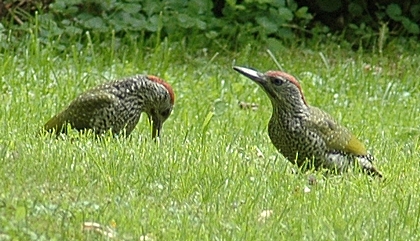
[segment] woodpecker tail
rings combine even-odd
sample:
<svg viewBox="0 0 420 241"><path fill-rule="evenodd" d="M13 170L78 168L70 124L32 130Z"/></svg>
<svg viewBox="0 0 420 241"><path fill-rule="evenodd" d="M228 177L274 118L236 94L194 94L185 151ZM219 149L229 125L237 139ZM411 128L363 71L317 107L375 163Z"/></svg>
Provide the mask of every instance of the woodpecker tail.
<svg viewBox="0 0 420 241"><path fill-rule="evenodd" d="M375 168L373 164L374 158L372 155L368 154L369 155L361 156L357 156L356 158L360 167L364 171L368 174L372 176L377 176L381 178L383 177L382 173Z"/></svg>
<svg viewBox="0 0 420 241"><path fill-rule="evenodd" d="M62 113L60 113L52 118L45 124L43 129L48 132L57 134L58 135L61 133L65 133L66 131L66 122L62 116Z"/></svg>

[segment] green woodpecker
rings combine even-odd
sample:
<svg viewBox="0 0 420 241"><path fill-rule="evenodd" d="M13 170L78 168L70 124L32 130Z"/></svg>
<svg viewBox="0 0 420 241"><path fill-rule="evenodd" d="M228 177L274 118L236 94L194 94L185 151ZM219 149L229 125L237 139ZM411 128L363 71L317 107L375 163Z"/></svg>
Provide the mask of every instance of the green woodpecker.
<svg viewBox="0 0 420 241"><path fill-rule="evenodd" d="M286 73L279 71L269 71L264 74L249 68L239 67L234 67L235 70L257 83L266 93L271 101L273 109L272 116L268 125L268 133L272 142L282 155L286 157L290 162L295 163L300 167L305 168L313 168L317 169L326 168L341 173L356 163L368 174L382 177L382 175L373 165L373 156L368 153L364 145L346 128L336 122L329 114L318 108L308 105L303 95L301 87L298 81L292 76Z"/></svg>
<svg viewBox="0 0 420 241"><path fill-rule="evenodd" d="M139 120L141 113L145 112L152 123L152 138L159 136L164 122L170 115L174 104L174 92L170 85L158 77L150 75L137 75L131 77L100 85L85 92L80 95L64 110L48 121L44 126L45 130L59 134L67 132L67 125L70 124L73 129L80 130L91 130L96 134L102 134L110 130L115 135L121 134L128 136L133 131Z"/></svg>

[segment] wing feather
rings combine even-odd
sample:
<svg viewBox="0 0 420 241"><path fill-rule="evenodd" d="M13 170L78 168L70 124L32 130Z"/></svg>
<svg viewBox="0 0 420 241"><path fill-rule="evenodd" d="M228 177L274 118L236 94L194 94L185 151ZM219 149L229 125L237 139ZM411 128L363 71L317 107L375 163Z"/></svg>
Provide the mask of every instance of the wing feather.
<svg viewBox="0 0 420 241"><path fill-rule="evenodd" d="M310 121L306 121L306 127L313 132L323 139L327 147L332 151L340 151L351 154L356 155L366 155L367 153L365 146L346 128L338 124L330 115L316 107L310 107Z"/></svg>

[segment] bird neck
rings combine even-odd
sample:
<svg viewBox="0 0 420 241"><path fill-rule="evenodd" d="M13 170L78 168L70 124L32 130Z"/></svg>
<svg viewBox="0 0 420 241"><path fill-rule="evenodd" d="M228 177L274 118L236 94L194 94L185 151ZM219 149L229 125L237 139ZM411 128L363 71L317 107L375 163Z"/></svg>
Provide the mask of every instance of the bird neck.
<svg viewBox="0 0 420 241"><path fill-rule="evenodd" d="M306 103L302 97L297 95L295 97L294 95L290 95L285 98L279 97L281 98L270 98L273 108L273 116L276 115L284 115L295 116L299 116L303 115L308 112L308 107Z"/></svg>

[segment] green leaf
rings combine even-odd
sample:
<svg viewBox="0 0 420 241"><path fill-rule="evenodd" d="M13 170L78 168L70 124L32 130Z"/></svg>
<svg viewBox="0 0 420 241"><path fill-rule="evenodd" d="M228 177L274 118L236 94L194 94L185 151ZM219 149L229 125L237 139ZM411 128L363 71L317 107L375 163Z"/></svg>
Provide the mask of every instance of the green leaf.
<svg viewBox="0 0 420 241"><path fill-rule="evenodd" d="M162 7L160 6L159 1L153 0L148 0L150 1L145 1L145 3L143 5L143 10L146 12L147 16L153 16L151 15L158 14L161 10L162 12Z"/></svg>
<svg viewBox="0 0 420 241"><path fill-rule="evenodd" d="M272 22L266 17L258 17L257 16L256 21L261 27L263 27L267 34L273 33L277 31L278 29L278 28L277 24Z"/></svg>
<svg viewBox="0 0 420 241"><path fill-rule="evenodd" d="M210 12L212 7L212 2L209 0L192 0L188 1L188 7L190 11L188 12L193 11L190 13L196 15L199 14L204 14Z"/></svg>
<svg viewBox="0 0 420 241"><path fill-rule="evenodd" d="M106 24L104 22L102 18L98 17L93 17L84 22L84 26L89 29L94 29L103 31L107 30Z"/></svg>
<svg viewBox="0 0 420 241"><path fill-rule="evenodd" d="M288 9L289 9L294 12L295 11L298 9L298 3L297 5L296 1L288 1L287 5ZM282 6L286 6L285 4Z"/></svg>
<svg viewBox="0 0 420 241"><path fill-rule="evenodd" d="M148 20L146 26L145 24L145 28L149 31L153 32L157 32L158 31L160 26L159 25L159 17L158 15L155 15L151 16Z"/></svg>
<svg viewBox="0 0 420 241"><path fill-rule="evenodd" d="M183 28L192 28L195 24L195 20L186 14L179 14L178 17L177 16L179 26Z"/></svg>
<svg viewBox="0 0 420 241"><path fill-rule="evenodd" d="M410 12L413 17L418 20L420 17L420 4L415 4L417 5L412 5L410 8Z"/></svg>
<svg viewBox="0 0 420 241"><path fill-rule="evenodd" d="M202 21L198 19L196 19L195 24L196 27L201 30L206 30L207 28L207 26L206 22Z"/></svg>
<svg viewBox="0 0 420 241"><path fill-rule="evenodd" d="M210 32L206 32L205 35L208 39L216 39L219 35L220 34L216 31L208 31Z"/></svg>
<svg viewBox="0 0 420 241"><path fill-rule="evenodd" d="M271 0L253 0L251 1L244 1L247 2L252 3L256 1L257 3L261 5L264 4L269 4L273 1Z"/></svg>
<svg viewBox="0 0 420 241"><path fill-rule="evenodd" d="M286 4L285 0L272 0L270 4L275 7L282 7L286 6Z"/></svg>
<svg viewBox="0 0 420 241"><path fill-rule="evenodd" d="M362 16L363 14L363 7L356 3L349 3L348 8L349 13L353 15L354 16Z"/></svg>
<svg viewBox="0 0 420 241"><path fill-rule="evenodd" d="M410 21L408 18L402 18L402 21L401 21L405 29L410 33L415 34L419 34L420 32L420 30L418 24L415 23Z"/></svg>
<svg viewBox="0 0 420 241"><path fill-rule="evenodd" d="M94 16L91 14L83 12L83 13L78 14L76 18L81 21L84 22L95 17L96 16Z"/></svg>
<svg viewBox="0 0 420 241"><path fill-rule="evenodd" d="M226 2L229 6L234 7L236 4L236 0L226 0Z"/></svg>
<svg viewBox="0 0 420 241"><path fill-rule="evenodd" d="M273 51L273 52L277 52L286 49L284 46L284 44L282 42L275 38L267 38L266 42L267 46L267 48Z"/></svg>
<svg viewBox="0 0 420 241"><path fill-rule="evenodd" d="M282 39L293 39L294 37L294 35L292 31L288 28L279 28L278 32L277 33L279 37L280 35Z"/></svg>
<svg viewBox="0 0 420 241"><path fill-rule="evenodd" d="M78 35L78 34L82 34L83 30L79 28L72 26L67 26L64 31L71 36Z"/></svg>
<svg viewBox="0 0 420 241"><path fill-rule="evenodd" d="M294 16L292 12L287 8L279 8L278 11L279 16L282 20L286 20L288 22L292 20L293 20L293 16Z"/></svg>
<svg viewBox="0 0 420 241"><path fill-rule="evenodd" d="M136 14L134 15L130 15L127 20L127 24L128 22L133 28L137 28L143 29L146 24L146 21L144 16L140 14Z"/></svg>
<svg viewBox="0 0 420 241"><path fill-rule="evenodd" d="M121 6L123 6L122 9L124 12L131 13L138 13L142 8L143 7L139 4L133 3L126 3Z"/></svg>
<svg viewBox="0 0 420 241"><path fill-rule="evenodd" d="M309 20L313 18L312 14L308 13L307 10L308 12L308 7L303 7L299 8L295 13L296 18L305 19Z"/></svg>
<svg viewBox="0 0 420 241"><path fill-rule="evenodd" d="M349 28L355 30L359 28L356 24L350 23L348 26Z"/></svg>
<svg viewBox="0 0 420 241"><path fill-rule="evenodd" d="M51 3L49 7L50 9L59 11L60 12L65 12L67 6L65 2L61 1L56 1L55 3Z"/></svg>
<svg viewBox="0 0 420 241"><path fill-rule="evenodd" d="M234 8L237 10L241 11L246 10L246 7L243 5L237 4L239 5L235 5Z"/></svg>
<svg viewBox="0 0 420 241"><path fill-rule="evenodd" d="M67 14L72 15L78 13L79 9L77 6L69 6L65 12Z"/></svg>
<svg viewBox="0 0 420 241"><path fill-rule="evenodd" d="M401 21L401 17L402 11L399 5L397 4L391 4L387 6L386 12L388 16L392 19L396 21Z"/></svg>

